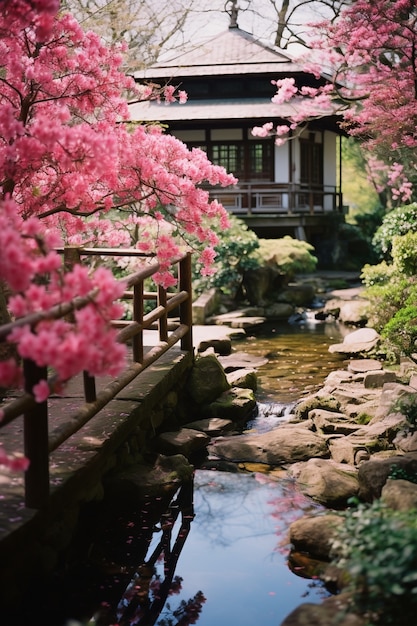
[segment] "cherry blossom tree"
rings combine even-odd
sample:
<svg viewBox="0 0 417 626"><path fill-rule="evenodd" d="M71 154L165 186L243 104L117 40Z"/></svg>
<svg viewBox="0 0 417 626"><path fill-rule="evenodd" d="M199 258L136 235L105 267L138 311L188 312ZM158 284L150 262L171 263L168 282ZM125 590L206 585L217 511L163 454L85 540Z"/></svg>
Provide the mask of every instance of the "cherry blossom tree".
<svg viewBox="0 0 417 626"><path fill-rule="evenodd" d="M307 99L302 111L294 115L286 130L295 129L309 119L320 116L322 111L334 110L342 115L344 128L353 136L357 137L377 161L389 166L384 179L396 189L394 196L403 202L412 199L412 182L416 182L417 112L417 8L413 0L356 0L344 8L337 19L316 24L317 38L312 42L314 63L310 61L306 67L319 79L324 67L329 69L330 83L312 88L299 88L294 79L284 79L277 82L276 102L295 102L302 97ZM278 128L279 138L285 135L285 129Z"/></svg>
<svg viewBox="0 0 417 626"><path fill-rule="evenodd" d="M21 326L9 335L8 341L16 345L17 357L0 361L0 387L18 386L23 381L18 359L25 357L53 368L60 382L84 369L93 375L120 372L124 358L124 347L116 342L110 320L121 316L121 307L113 303L121 295L122 287L104 267L90 273L85 267L65 268L55 248L63 244L131 246L130 230L134 227L136 247L153 255L160 263L159 282L167 287L176 281L168 272L170 262L186 244L186 240L201 242L203 271L209 273L217 239L210 226L215 221L228 225L226 211L216 202L210 202L205 184L228 185L236 180L223 169L211 164L201 150L189 151L183 143L164 133L160 127L129 124L128 98L164 97L139 87L121 71L123 49L105 47L96 33L84 32L72 16L58 13L58 0L3 0L0 21L0 276L12 318L18 318L96 291L90 305L75 313L75 322L44 320L35 327ZM34 389L37 401L45 400L50 390L45 380ZM170 87L164 92L168 103L176 97Z"/></svg>

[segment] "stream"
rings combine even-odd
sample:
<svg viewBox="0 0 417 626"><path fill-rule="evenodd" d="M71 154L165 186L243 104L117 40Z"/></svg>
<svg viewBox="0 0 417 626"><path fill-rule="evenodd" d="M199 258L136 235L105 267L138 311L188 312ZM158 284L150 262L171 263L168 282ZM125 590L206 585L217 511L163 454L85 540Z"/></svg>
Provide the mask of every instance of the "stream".
<svg viewBox="0 0 417 626"><path fill-rule="evenodd" d="M75 567L58 572L47 588L37 589L34 582L33 597L28 599L24 618L15 622L16 626L174 626L278 626L289 613L303 602L320 602L329 594L322 584L308 577L302 568L289 568L287 527L293 520L321 507L298 492L282 470L266 471L254 466L251 471L238 473L196 469L193 486L182 489L165 512L152 516L149 511L157 503L147 503L137 515L120 516L110 524L108 543L111 548L112 561L119 565L104 571L79 562ZM246 426L249 431L265 432L285 421L294 402L320 388L328 373L344 365L341 356L328 353L328 345L340 342L343 333L336 323L316 323L308 320L301 324L266 324L233 343L234 350L269 358L268 363L258 369L257 414Z"/></svg>

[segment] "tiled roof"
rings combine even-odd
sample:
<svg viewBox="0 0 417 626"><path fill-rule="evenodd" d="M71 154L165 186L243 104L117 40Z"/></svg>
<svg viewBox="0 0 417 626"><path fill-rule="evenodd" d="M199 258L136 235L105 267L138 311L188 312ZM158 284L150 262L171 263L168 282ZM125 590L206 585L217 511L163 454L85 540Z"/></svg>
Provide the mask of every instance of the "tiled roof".
<svg viewBox="0 0 417 626"><path fill-rule="evenodd" d="M168 105L154 102L143 102L130 105L131 120L136 121L154 121L167 122L192 120L245 119L265 119L287 118L294 114L297 110L294 105L284 104L278 106L264 98L262 99L227 100L206 100L190 101L181 105L177 103Z"/></svg>
<svg viewBox="0 0 417 626"><path fill-rule="evenodd" d="M145 70L136 72L134 76L140 79L146 78L153 79L186 76L204 76L229 75L255 73L292 73L303 69L281 52L256 40L254 36L238 28L230 28L226 31L221 33L188 51L160 61L155 65Z"/></svg>

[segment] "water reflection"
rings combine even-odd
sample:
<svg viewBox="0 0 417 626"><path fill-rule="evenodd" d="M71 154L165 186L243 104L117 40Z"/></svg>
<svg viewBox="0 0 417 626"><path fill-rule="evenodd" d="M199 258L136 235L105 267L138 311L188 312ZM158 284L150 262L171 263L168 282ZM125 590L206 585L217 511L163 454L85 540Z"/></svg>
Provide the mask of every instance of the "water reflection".
<svg viewBox="0 0 417 626"><path fill-rule="evenodd" d="M185 626L196 623L200 626L229 626L234 623L243 626L276 626L308 595L308 602L320 602L327 593L322 586L303 578L304 571L298 566L292 571L288 567L288 526L295 519L320 507L297 491L290 480L275 479L272 475L219 472L197 469L194 480L193 502L189 487L180 493L155 527L146 556L135 571L116 605L101 608L89 625L106 626L116 623L120 626Z"/></svg>
<svg viewBox="0 0 417 626"><path fill-rule="evenodd" d="M329 373L344 366L344 359L342 355L329 353L328 349L331 344L340 343L349 330L336 322L314 322L292 325L281 323L268 323L256 328L244 339L233 341L236 351L242 351L258 356L268 356L268 363L258 368L258 382L257 399L260 404L283 406L294 402L304 396L318 390Z"/></svg>
<svg viewBox="0 0 417 626"><path fill-rule="evenodd" d="M189 572L184 578L182 592L185 597L192 595L198 589L202 589L207 600L198 621L198 626L229 626L234 623L243 626L277 626L289 612L301 603L307 594L309 602L320 602L326 593L323 588L292 573L287 565L287 534L289 522L318 507L296 491L292 483L261 474L232 474L223 472L197 471L195 479L194 507L195 515L190 534L184 547L179 564L179 572Z"/></svg>

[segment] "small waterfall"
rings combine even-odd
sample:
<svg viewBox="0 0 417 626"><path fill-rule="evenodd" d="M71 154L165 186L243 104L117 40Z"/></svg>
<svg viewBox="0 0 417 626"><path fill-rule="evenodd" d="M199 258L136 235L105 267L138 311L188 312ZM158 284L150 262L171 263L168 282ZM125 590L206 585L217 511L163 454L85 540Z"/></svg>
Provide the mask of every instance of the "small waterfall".
<svg viewBox="0 0 417 626"><path fill-rule="evenodd" d="M250 431L260 433L267 432L288 421L295 403L259 403L258 401L256 415L247 424L245 431Z"/></svg>

